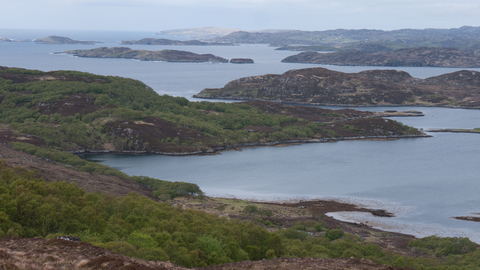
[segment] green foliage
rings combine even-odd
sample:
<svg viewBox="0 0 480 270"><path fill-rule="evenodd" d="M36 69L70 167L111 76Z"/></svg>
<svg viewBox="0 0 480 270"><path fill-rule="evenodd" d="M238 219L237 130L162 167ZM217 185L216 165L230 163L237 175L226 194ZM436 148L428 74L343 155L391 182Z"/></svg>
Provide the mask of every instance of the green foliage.
<svg viewBox="0 0 480 270"><path fill-rule="evenodd" d="M326 232L325 236L332 241L338 239L344 235L344 232L340 229L333 229Z"/></svg>
<svg viewBox="0 0 480 270"><path fill-rule="evenodd" d="M17 68L9 68L4 71L5 73L16 74L34 75L44 75L44 72L39 70L32 70Z"/></svg>
<svg viewBox="0 0 480 270"><path fill-rule="evenodd" d="M184 210L132 193L125 197L116 198L105 194L88 194L74 185L63 182L44 183L42 179L36 179L33 172L21 168L11 169L4 162L0 162L0 221L1 237L12 236L31 237L66 234L75 235L85 242L89 242L125 255L150 260L170 260L177 264L190 267L244 260L249 258L264 259L268 251L273 250L276 256L283 256L283 244L277 235L251 223L222 219L201 211Z"/></svg>
<svg viewBox="0 0 480 270"><path fill-rule="evenodd" d="M467 238L461 237L445 237L445 238L434 236L430 236L416 240L409 241L409 247L413 247L418 250L428 252L437 256L444 256L456 254L463 254L471 252L477 250L477 244L471 241Z"/></svg>
<svg viewBox="0 0 480 270"><path fill-rule="evenodd" d="M182 182L171 182L157 179L144 176L133 176L129 178L136 182L140 183L149 187L153 189L152 193L155 197L163 200L167 198L169 199L173 199L180 196L195 195L202 193L200 189L197 184Z"/></svg>
<svg viewBox="0 0 480 270"><path fill-rule="evenodd" d="M258 207L255 205L249 205L245 207L244 210L247 213L252 214L258 212Z"/></svg>
<svg viewBox="0 0 480 270"><path fill-rule="evenodd" d="M127 175L117 170L107 166L93 162L89 162L80 158L80 157L71 153L35 146L27 143L17 142L13 142L9 145L16 149L33 155L63 163L73 166L80 171L84 171L99 174L118 176L128 178Z"/></svg>

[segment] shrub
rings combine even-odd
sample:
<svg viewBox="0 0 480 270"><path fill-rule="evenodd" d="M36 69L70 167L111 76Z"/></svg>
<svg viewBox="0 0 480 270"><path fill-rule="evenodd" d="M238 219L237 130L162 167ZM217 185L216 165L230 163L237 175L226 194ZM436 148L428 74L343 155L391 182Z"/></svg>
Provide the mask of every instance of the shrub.
<svg viewBox="0 0 480 270"><path fill-rule="evenodd" d="M344 235L344 232L340 229L333 229L326 232L325 236L332 241L338 239Z"/></svg>

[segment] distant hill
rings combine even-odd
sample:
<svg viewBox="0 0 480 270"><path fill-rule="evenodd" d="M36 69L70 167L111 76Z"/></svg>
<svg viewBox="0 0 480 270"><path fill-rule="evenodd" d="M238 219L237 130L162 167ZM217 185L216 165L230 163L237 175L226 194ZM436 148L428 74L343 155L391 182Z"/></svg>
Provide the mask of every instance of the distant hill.
<svg viewBox="0 0 480 270"><path fill-rule="evenodd" d="M199 98L257 100L267 100L288 103L324 105L383 106L394 105L413 106L445 106L469 108L480 108L480 72L465 70L424 79L418 79L403 71L391 70L370 70L357 73L346 73L320 68L306 68L308 69L291 70L281 74L271 74L247 77L234 80L226 84L223 88L205 89L195 96Z"/></svg>
<svg viewBox="0 0 480 270"><path fill-rule="evenodd" d="M323 64L345 66L409 66L420 67L424 66L435 67L450 67L473 68L480 67L480 55L476 55L470 52L463 51L455 48L422 47L420 48L415 48L401 49L393 51L383 51L371 53L354 50L343 51L339 51L331 53L320 53L309 51L288 57L282 60L282 62L291 63L302 63Z"/></svg>
<svg viewBox="0 0 480 270"><path fill-rule="evenodd" d="M192 28L178 29L166 30L155 33L158 35L181 36L188 36L194 38L200 38L202 39L207 38L211 38L220 36L224 36L237 31L240 31L240 29L223 28L211 27L203 27L199 28Z"/></svg>
<svg viewBox="0 0 480 270"><path fill-rule="evenodd" d="M359 30L350 30L342 29L322 31L309 31L291 30L276 32L250 32L242 31L234 32L225 36L213 38L211 41L235 43L256 43L271 44L275 46L290 45L325 45L341 47L350 44L361 42L382 42L394 49L409 47L434 46L435 47L463 47L476 42L480 41L480 27L463 26L459 28L445 29L404 29L388 31L363 29Z"/></svg>
<svg viewBox="0 0 480 270"><path fill-rule="evenodd" d="M214 46L222 45L227 46L231 46L234 45L230 43L226 43L216 42L217 43L209 42L204 42L197 40L189 40L183 41L177 40L165 39L143 38L145 39L137 40L125 40L121 41L122 46L123 45L181 45L202 46L216 45Z"/></svg>
<svg viewBox="0 0 480 270"><path fill-rule="evenodd" d="M84 41L74 40L70 38L66 37L56 36L47 36L49 37L39 38L33 41L39 44L76 44L89 45L93 45L96 43L101 43L103 42L95 41Z"/></svg>

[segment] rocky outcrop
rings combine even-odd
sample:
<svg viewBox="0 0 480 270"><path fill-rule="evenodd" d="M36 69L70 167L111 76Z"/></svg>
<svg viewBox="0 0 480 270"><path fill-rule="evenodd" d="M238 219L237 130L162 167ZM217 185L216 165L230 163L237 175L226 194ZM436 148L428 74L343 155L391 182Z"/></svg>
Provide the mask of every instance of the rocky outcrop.
<svg viewBox="0 0 480 270"><path fill-rule="evenodd" d="M330 53L319 53L311 51L305 52L285 58L281 62L292 63L302 63L323 64L345 66L405 66L422 67L426 66L431 67L462 67L469 68L480 67L480 56L473 53L453 48L442 48L422 47L420 48L401 49L393 51L383 51L375 52L376 49L371 52L365 52L357 50L341 51Z"/></svg>
<svg viewBox="0 0 480 270"><path fill-rule="evenodd" d="M378 106L392 105L409 106L444 106L474 108L480 108L480 72L465 70L424 79L418 79L403 71L391 70L370 70L357 73L346 73L320 68L307 68L309 69L292 70L280 75L271 74L241 78L227 83L223 88L211 89L205 89L193 97L202 98L207 98L241 100L266 100L289 103L325 105Z"/></svg>
<svg viewBox="0 0 480 270"><path fill-rule="evenodd" d="M156 61L179 62L215 62L226 63L229 61L224 58L210 54L198 54L186 51L172 50L151 51L143 50L135 50L125 47L113 47L111 48L103 47L87 50L73 50L65 51L62 53L72 54L79 57L104 58L117 58L134 59L146 61Z"/></svg>
<svg viewBox="0 0 480 270"><path fill-rule="evenodd" d="M96 43L103 43L99 41L84 41L74 40L70 38L66 37L56 36L52 36L35 39L34 42L40 44L76 44L89 45L93 45Z"/></svg>
<svg viewBox="0 0 480 270"><path fill-rule="evenodd" d="M231 60L230 58L230 63L239 64L252 64L255 62L252 59L248 58L232 58Z"/></svg>

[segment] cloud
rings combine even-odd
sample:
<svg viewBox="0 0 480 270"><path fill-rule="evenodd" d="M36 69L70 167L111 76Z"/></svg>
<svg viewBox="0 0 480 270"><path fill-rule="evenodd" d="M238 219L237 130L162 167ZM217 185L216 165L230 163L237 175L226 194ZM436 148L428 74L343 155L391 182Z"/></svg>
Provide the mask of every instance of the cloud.
<svg viewBox="0 0 480 270"><path fill-rule="evenodd" d="M475 0L342 0L177 0L16 0L3 2L2 9L12 11L4 13L0 17L0 25L5 28L51 28L58 27L76 29L83 27L87 29L143 30L147 29L158 30L177 28L212 26L254 30L270 28L313 30L322 30L342 28L357 29L361 28L380 29L421 28L450 28L465 25L479 26L480 1Z"/></svg>

